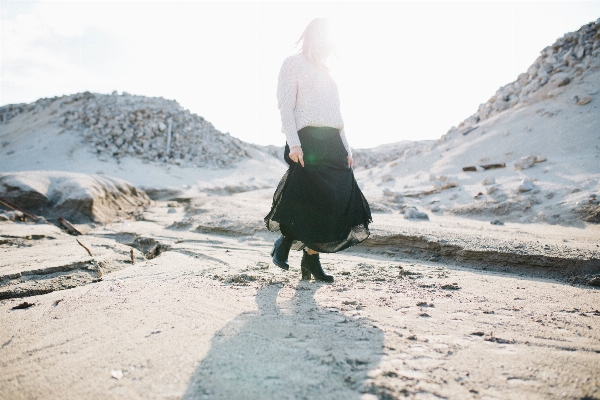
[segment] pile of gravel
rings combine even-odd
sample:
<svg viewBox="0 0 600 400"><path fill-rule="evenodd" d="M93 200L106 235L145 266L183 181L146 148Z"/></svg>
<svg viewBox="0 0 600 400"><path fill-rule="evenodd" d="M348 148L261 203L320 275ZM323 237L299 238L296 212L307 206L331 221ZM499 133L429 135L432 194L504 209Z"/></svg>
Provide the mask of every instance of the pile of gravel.
<svg viewBox="0 0 600 400"><path fill-rule="evenodd" d="M128 155L151 161L160 161L187 166L213 166L220 167L229 166L243 159L249 158L249 145L227 134L222 133L202 117L186 110L173 100L123 94L101 95L88 92L72 96L63 102L64 110L61 116L61 124L65 130L80 132L99 155L118 158ZM170 140L169 144L169 127L170 123Z"/></svg>
<svg viewBox="0 0 600 400"><path fill-rule="evenodd" d="M456 127L452 127L448 133L457 132L465 133L474 128L476 124L515 106L520 103L526 101L539 89L550 82L556 82L559 87L570 83L574 77L582 75L588 68L600 66L600 62L596 57L600 56L600 19L582 26L577 32L567 33L553 44L542 50L540 55L525 73L520 74L517 80L502 87L485 104L481 104L477 112L462 122Z"/></svg>
<svg viewBox="0 0 600 400"><path fill-rule="evenodd" d="M250 158L250 151L259 147L244 142L218 130L209 122L202 117L186 110L173 100L130 95L126 93L119 95L115 91L110 95L97 94L86 92L72 95L38 100L30 104L14 104L0 107L0 122L6 123L18 115L24 113L37 114L59 101L57 121L64 131L70 131L82 136L84 143L92 148L100 159L119 159L126 156L131 156L154 162L162 162L185 166L208 167L228 167L244 159Z"/></svg>
<svg viewBox="0 0 600 400"><path fill-rule="evenodd" d="M435 144L435 140L409 141L408 140L390 144L386 144L370 149L359 149L353 150L353 158L357 168L371 168L391 162L404 159L408 157L429 151Z"/></svg>

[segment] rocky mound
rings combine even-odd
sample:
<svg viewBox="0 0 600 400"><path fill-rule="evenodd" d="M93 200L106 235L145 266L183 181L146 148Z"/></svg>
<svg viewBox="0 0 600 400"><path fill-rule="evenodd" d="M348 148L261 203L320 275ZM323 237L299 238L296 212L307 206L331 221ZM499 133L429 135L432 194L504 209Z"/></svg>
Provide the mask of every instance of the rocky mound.
<svg viewBox="0 0 600 400"><path fill-rule="evenodd" d="M353 151L353 158L357 168L370 168L396 160L401 157L410 157L431 149L435 144L435 140L425 140L421 141L405 141L389 144L381 145L371 149L358 149Z"/></svg>
<svg viewBox="0 0 600 400"><path fill-rule="evenodd" d="M544 50L531 68L516 81L503 87L472 116L434 142L427 141L408 143L401 142L372 149L356 151L357 179L375 212L404 212L412 206L438 215L448 213L498 222L537 222L582 226L582 222L598 223L600 213L600 152L598 122L600 118L600 108L597 103L600 86L600 19L566 35Z"/></svg>
<svg viewBox="0 0 600 400"><path fill-rule="evenodd" d="M7 123L21 113L37 113L58 103L55 119L65 131L77 133L103 159L111 158L118 159L127 156L185 166L203 167L208 166L220 167L229 166L241 160L250 158L249 150L254 147L216 129L212 124L201 117L186 110L173 100L130 95L126 93L107 95L86 92L67 96L39 100L30 104L16 104L0 107L0 122Z"/></svg>
<svg viewBox="0 0 600 400"><path fill-rule="evenodd" d="M150 199L146 194L129 183L121 179L99 175L89 175L71 172L55 171L25 171L27 172L4 173L0 174L0 196L29 212L42 216L48 219L55 219L61 216L74 223L87 223L92 222L107 223L120 219L134 216L150 204Z"/></svg>
<svg viewBox="0 0 600 400"><path fill-rule="evenodd" d="M600 19L582 26L578 31L567 33L553 44L542 50L540 55L525 73L520 74L516 80L502 87L485 103L480 105L478 111L455 127L450 128L450 133L456 131L463 133L474 128L476 124L524 102L528 102L537 91L550 82L556 82L558 87L570 84L574 77L580 76L594 64L594 58L600 54ZM583 103L591 101L591 97L585 95L575 101Z"/></svg>

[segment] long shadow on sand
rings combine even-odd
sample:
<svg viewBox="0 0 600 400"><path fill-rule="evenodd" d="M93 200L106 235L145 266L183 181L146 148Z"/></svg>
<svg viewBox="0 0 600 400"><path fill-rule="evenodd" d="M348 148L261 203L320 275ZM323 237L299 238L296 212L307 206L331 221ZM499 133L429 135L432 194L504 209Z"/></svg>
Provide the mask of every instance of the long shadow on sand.
<svg viewBox="0 0 600 400"><path fill-rule="evenodd" d="M212 347L190 380L184 399L290 399L319 398L352 400L361 397L367 372L378 364L383 354L383 332L364 319L348 317L338 312L324 309L317 305L314 296L320 285L301 282L296 286L294 296L278 305L276 300L280 290L280 286L268 285L258 290L256 297L259 311L242 313L218 332L212 339Z"/></svg>

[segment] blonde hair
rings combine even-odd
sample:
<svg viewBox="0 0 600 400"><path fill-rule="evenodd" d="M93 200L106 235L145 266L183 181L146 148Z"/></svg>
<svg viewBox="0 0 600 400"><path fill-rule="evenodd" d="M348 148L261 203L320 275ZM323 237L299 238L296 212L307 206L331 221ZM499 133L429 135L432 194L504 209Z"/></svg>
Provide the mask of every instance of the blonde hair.
<svg viewBox="0 0 600 400"><path fill-rule="evenodd" d="M327 68L326 64L329 57L332 53L335 53L335 48L330 33L330 23L328 19L324 18L314 18L308 25L296 43L298 46L301 42L301 47L299 51L304 55L306 59L315 64Z"/></svg>

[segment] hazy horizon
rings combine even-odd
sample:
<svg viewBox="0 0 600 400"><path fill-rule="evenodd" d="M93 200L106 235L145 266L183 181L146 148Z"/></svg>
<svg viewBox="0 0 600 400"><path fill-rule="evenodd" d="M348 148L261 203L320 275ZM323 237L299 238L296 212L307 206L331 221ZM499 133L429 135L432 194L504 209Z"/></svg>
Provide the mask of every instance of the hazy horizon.
<svg viewBox="0 0 600 400"><path fill-rule="evenodd" d="M279 69L284 58L295 52L294 44L309 21L317 17L329 17L338 31L339 56L333 73L339 85L343 115L350 144L355 148L368 148L404 140L436 139L473 113L502 86L513 81L533 63L541 50L565 34L600 17L600 2L272 2L208 2L8 1L0 2L1 34L0 104L29 103L41 98L87 91L108 94L115 90L137 95L175 99L184 107L213 123L217 129L251 143L283 145L286 139L281 133L275 93Z"/></svg>

